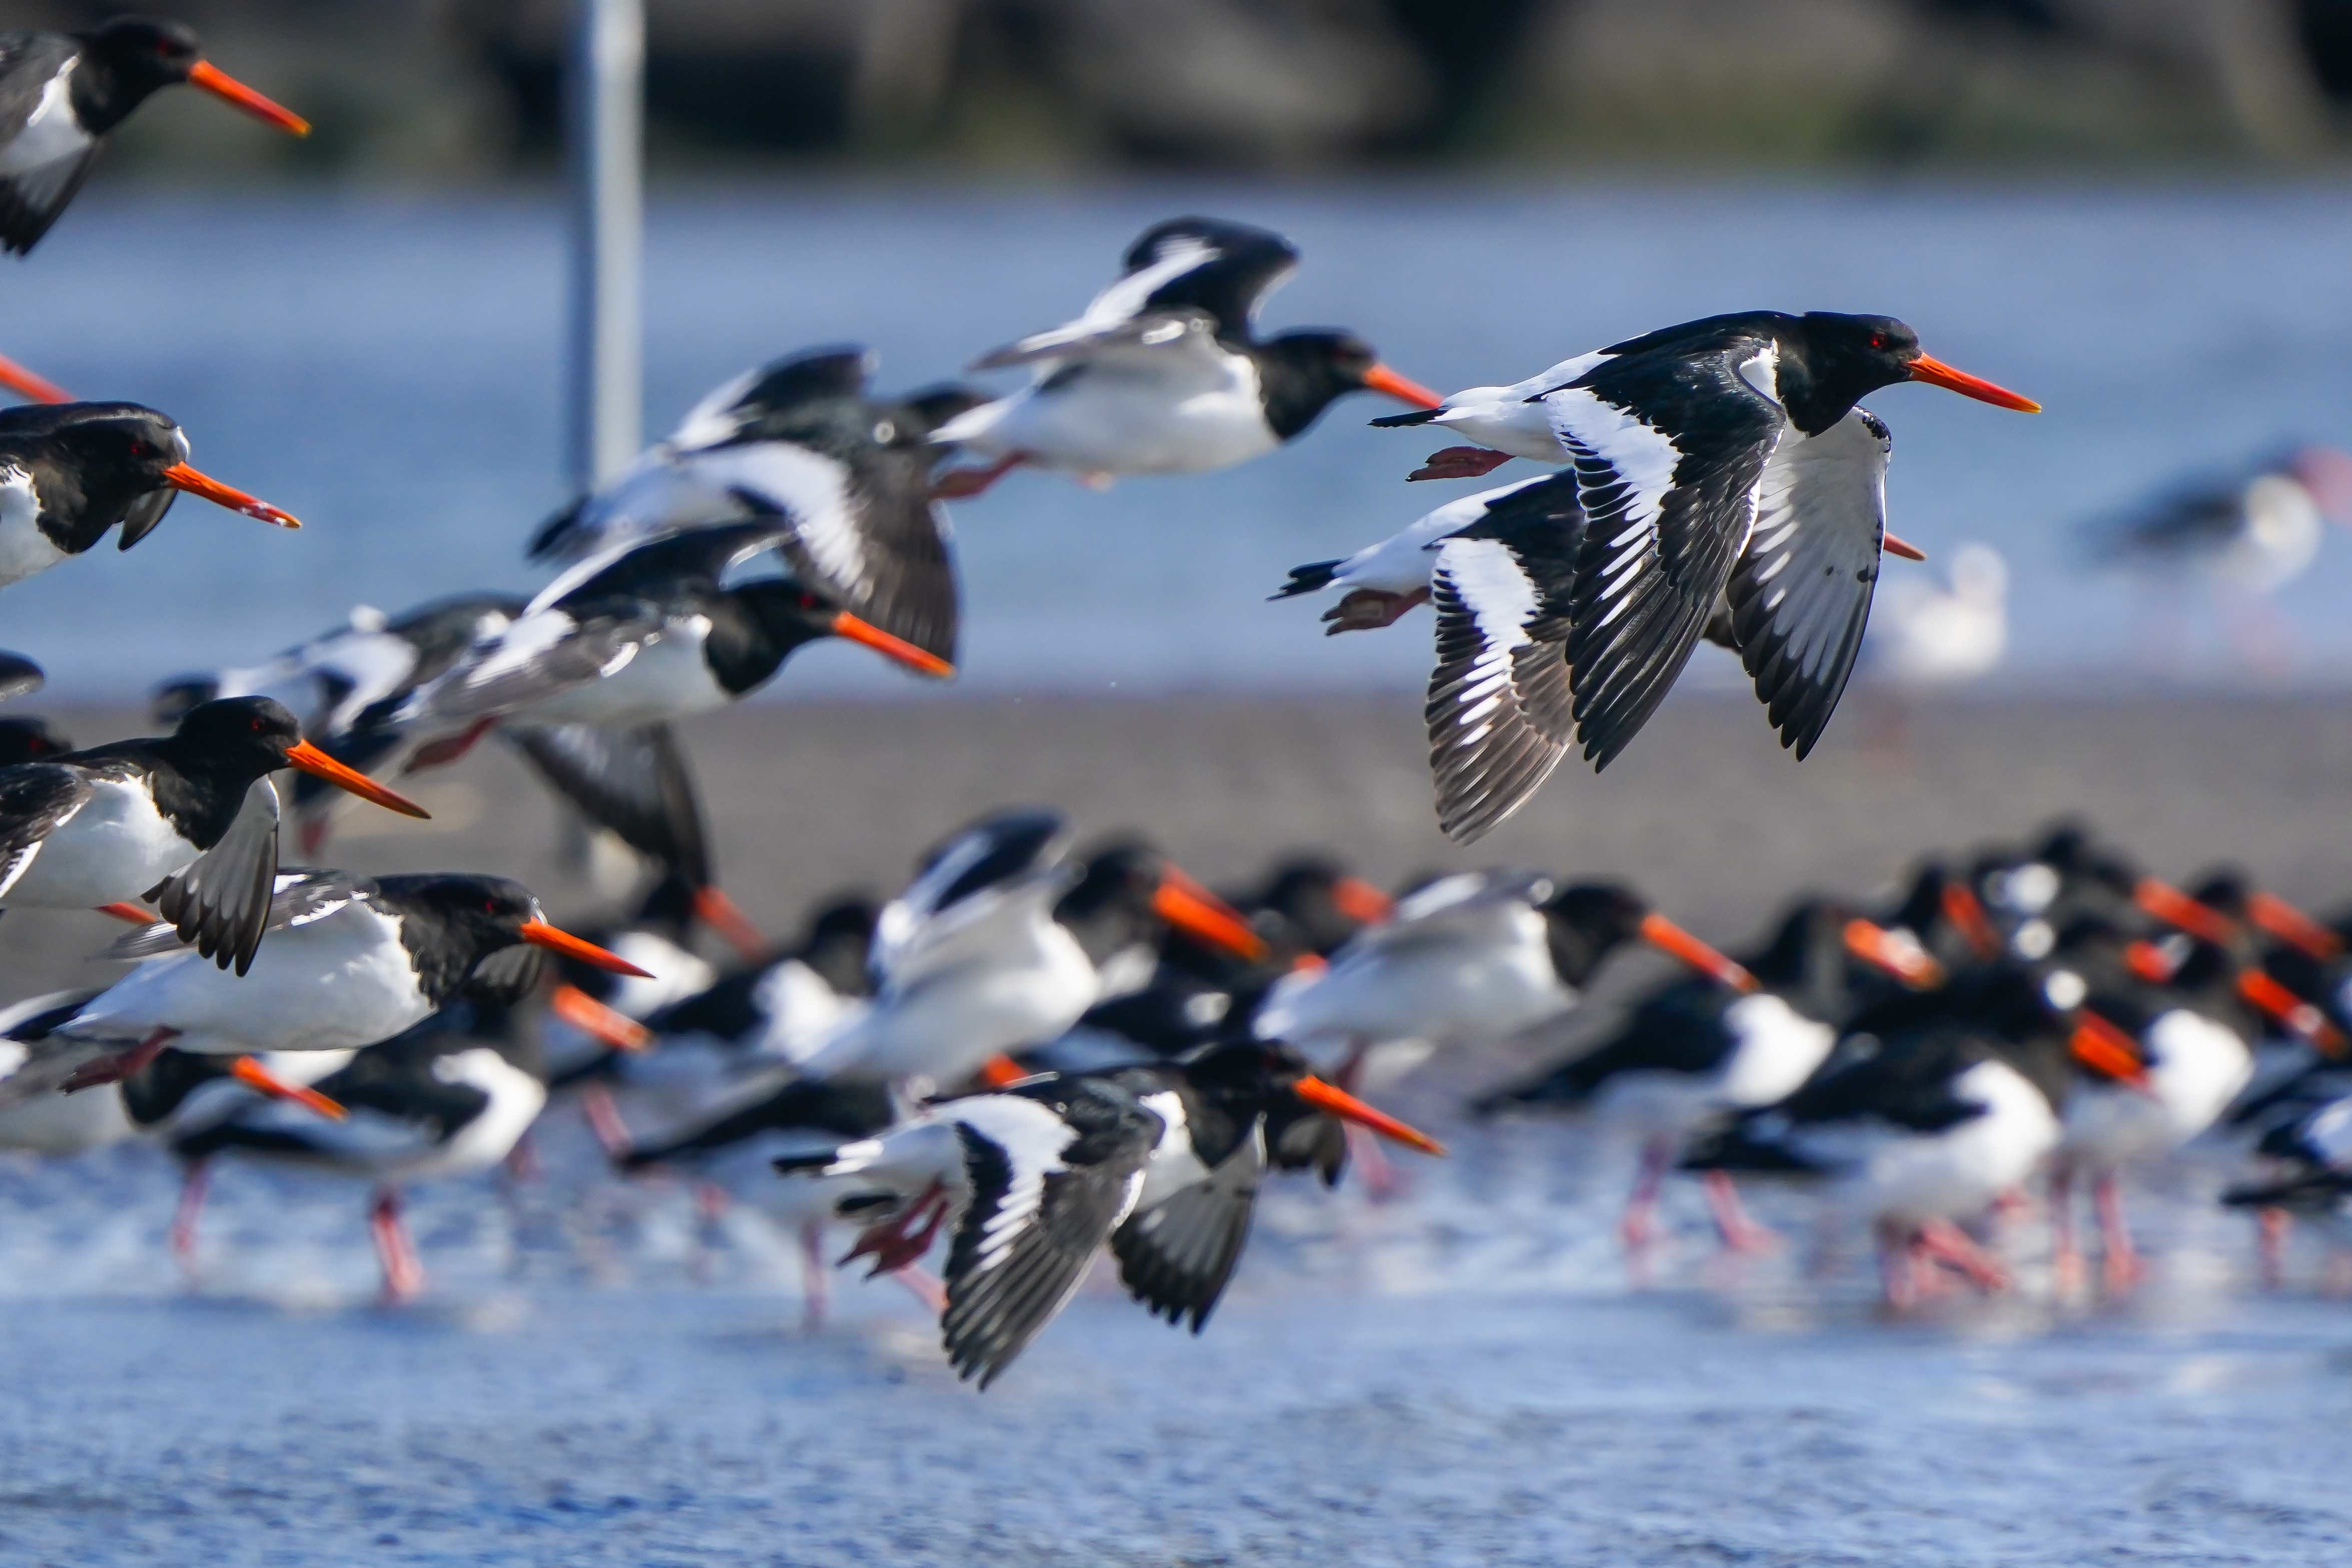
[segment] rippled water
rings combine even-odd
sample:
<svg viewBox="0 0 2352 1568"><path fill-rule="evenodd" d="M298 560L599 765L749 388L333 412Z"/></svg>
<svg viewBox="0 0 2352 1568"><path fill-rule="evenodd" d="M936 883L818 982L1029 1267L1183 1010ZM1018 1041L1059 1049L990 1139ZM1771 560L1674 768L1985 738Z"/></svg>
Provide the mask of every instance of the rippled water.
<svg viewBox="0 0 2352 1568"><path fill-rule="evenodd" d="M2029 420L1916 387L1874 399L1897 434L1891 504L1900 532L1938 552L1973 537L1997 542L2017 565L2011 680L2210 677L2219 623L2193 599L2186 634L2121 582L2085 580L2071 526L2189 466L2230 461L2286 437L2352 439L2352 300L2341 285L2352 214L2327 187L1976 188L1860 184L1667 187L1171 186L1057 194L777 185L702 192L657 204L649 239L648 428L666 427L699 392L754 361L810 343L856 339L878 349L894 388L945 377L976 352L1073 313L1145 224L1201 208L1276 225L1305 246L1306 267L1269 308L1268 326L1339 321L1363 330L1406 372L1442 388L1507 379L1623 334L1720 309L1769 306L1888 310L1911 319L1937 355L2038 395L2051 412ZM298 193L195 201L104 188L86 200L30 262L7 268L11 307L0 348L84 393L148 399L188 424L202 465L311 519L290 538L190 503L131 558L86 560L5 593L7 643L41 656L71 693L124 695L172 667L255 655L336 619L355 597L393 605L461 587L531 584L519 541L558 500L561 234L551 201ZM1344 402L1300 445L1221 476L1128 481L1108 495L1029 475L957 511L971 605L967 680L988 686L1412 683L1426 670L1425 632L1324 641L1310 609L1260 602L1289 565L1367 543L1465 486L1402 485L1429 439L1363 426L1377 407ZM2352 540L2338 537L2285 599L2300 678L2333 681L2352 650ZM796 663L791 685L905 691L868 661L835 648Z"/></svg>

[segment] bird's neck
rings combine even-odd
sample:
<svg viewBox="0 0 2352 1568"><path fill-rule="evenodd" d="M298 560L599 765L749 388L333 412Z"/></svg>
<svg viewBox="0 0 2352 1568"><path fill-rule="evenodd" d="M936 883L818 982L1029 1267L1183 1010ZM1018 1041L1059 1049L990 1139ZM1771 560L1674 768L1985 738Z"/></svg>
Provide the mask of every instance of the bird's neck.
<svg viewBox="0 0 2352 1568"><path fill-rule="evenodd" d="M149 80L134 80L116 69L110 63L85 48L70 68L67 88L75 119L93 136L108 133L164 83Z"/></svg>

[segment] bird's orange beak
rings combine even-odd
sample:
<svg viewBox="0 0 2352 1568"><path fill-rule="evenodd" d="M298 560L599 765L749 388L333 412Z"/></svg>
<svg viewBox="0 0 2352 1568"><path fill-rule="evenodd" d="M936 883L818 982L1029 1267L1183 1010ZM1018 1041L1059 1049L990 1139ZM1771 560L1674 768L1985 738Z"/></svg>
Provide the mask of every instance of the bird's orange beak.
<svg viewBox="0 0 2352 1568"><path fill-rule="evenodd" d="M611 972L636 977L655 978L651 973L604 948L542 921L534 919L523 922L520 934L523 941Z"/></svg>
<svg viewBox="0 0 2352 1568"><path fill-rule="evenodd" d="M1945 917L1956 927L1979 958L1989 960L2000 956L2002 941L1975 892L1963 881L1946 880L1938 900Z"/></svg>
<svg viewBox="0 0 2352 1568"><path fill-rule="evenodd" d="M2330 1057L2342 1058L2352 1041L2315 1006L2302 999L2264 970L2250 967L2241 973L2236 988L2242 998L2262 1012Z"/></svg>
<svg viewBox="0 0 2352 1568"><path fill-rule="evenodd" d="M1269 951L1265 941L1231 905L1173 865L1163 864L1160 883L1152 899L1153 912L1171 925L1211 946L1252 963L1264 962Z"/></svg>
<svg viewBox="0 0 2352 1568"><path fill-rule="evenodd" d="M1352 876L1341 876L1333 885L1333 899L1341 914L1361 924L1375 925L1384 923L1393 913L1394 900L1379 887L1363 879Z"/></svg>
<svg viewBox="0 0 2352 1568"><path fill-rule="evenodd" d="M1933 989L1944 984L1946 977L1943 966L1912 941L1898 939L1884 927L1864 918L1850 919L1843 929L1843 945L1850 955L1884 971L1914 989Z"/></svg>
<svg viewBox="0 0 2352 1568"><path fill-rule="evenodd" d="M2341 936L2285 901L2269 894L2258 892L2249 895L2245 908L2250 920L2266 934L2300 950L2316 961L2327 964L2343 956L2347 946Z"/></svg>
<svg viewBox="0 0 2352 1568"><path fill-rule="evenodd" d="M2146 914L2206 941L2225 945L2237 935L2237 925L2221 912L2153 877L2144 877L2134 887L2133 903Z"/></svg>
<svg viewBox="0 0 2352 1568"><path fill-rule="evenodd" d="M1034 1075L1009 1055L998 1053L983 1063L979 1071L979 1079L991 1090L1002 1089Z"/></svg>
<svg viewBox="0 0 2352 1568"><path fill-rule="evenodd" d="M1418 409L1434 409L1442 406L1443 399L1437 394L1401 375L1383 364L1376 363L1363 374L1361 384L1368 390L1377 392Z"/></svg>
<svg viewBox="0 0 2352 1568"><path fill-rule="evenodd" d="M550 1010L561 1020L617 1050L638 1053L650 1048L654 1039L651 1030L570 984L559 984L550 996Z"/></svg>
<svg viewBox="0 0 2352 1568"><path fill-rule="evenodd" d="M231 1065L231 1075L237 1081L267 1095L301 1105L330 1120L346 1120L349 1113L340 1103L310 1088L289 1083L270 1071L253 1057L247 1055L236 1058Z"/></svg>
<svg viewBox="0 0 2352 1568"><path fill-rule="evenodd" d="M154 913L138 904L127 902L115 902L95 907L97 912L132 925L146 925L157 923L160 917Z"/></svg>
<svg viewBox="0 0 2352 1568"><path fill-rule="evenodd" d="M1948 366L1923 353L1908 364L1908 379L1935 385L1996 406L2024 413L2041 413L2041 404L1990 382Z"/></svg>
<svg viewBox="0 0 2352 1568"><path fill-rule="evenodd" d="M165 471L163 478L173 486L225 507L284 528L300 528L299 519L276 507L210 477L183 462Z"/></svg>
<svg viewBox="0 0 2352 1568"><path fill-rule="evenodd" d="M192 68L186 79L189 85L213 94L278 129L299 137L308 136L311 128L308 121L201 59Z"/></svg>
<svg viewBox="0 0 2352 1568"><path fill-rule="evenodd" d="M0 356L0 385L30 401L47 403L60 403L73 401L70 394L45 378Z"/></svg>
<svg viewBox="0 0 2352 1568"><path fill-rule="evenodd" d="M332 758L305 739L289 747L286 757L287 766L328 781L351 793L392 810L420 820L429 820L429 813L408 798Z"/></svg>
<svg viewBox="0 0 2352 1568"><path fill-rule="evenodd" d="M2176 966L2163 949L2154 943L2142 940L2129 943L2123 953L2126 967L2137 978L2150 985L2169 985L2176 971Z"/></svg>
<svg viewBox="0 0 2352 1568"><path fill-rule="evenodd" d="M1387 1115L1326 1081L1310 1075L1303 1077L1292 1087L1298 1098L1317 1110L1362 1126L1377 1134L1440 1158L1447 1153L1441 1144L1401 1121Z"/></svg>
<svg viewBox="0 0 2352 1568"><path fill-rule="evenodd" d="M1891 533L1882 530L1882 548L1885 552L1905 559L1924 563L1928 558L1925 551Z"/></svg>
<svg viewBox="0 0 2352 1568"><path fill-rule="evenodd" d="M2137 1087L2147 1086L2147 1068L2134 1038L2116 1024L2086 1009L2078 1012L2076 1025L2069 1039L2069 1052L2084 1066L2100 1074Z"/></svg>
<svg viewBox="0 0 2352 1568"><path fill-rule="evenodd" d="M833 634L870 648L921 674L936 678L951 678L956 673L953 664L845 611L837 612L828 627Z"/></svg>
<svg viewBox="0 0 2352 1568"><path fill-rule="evenodd" d="M695 915L719 934L744 959L755 961L765 956L770 945L765 936L735 902L714 884L697 889L692 897Z"/></svg>
<svg viewBox="0 0 2352 1568"><path fill-rule="evenodd" d="M1759 981L1743 967L1655 912L1644 916L1639 927L1639 936L1653 946L1679 959L1730 988L1748 993L1761 988Z"/></svg>

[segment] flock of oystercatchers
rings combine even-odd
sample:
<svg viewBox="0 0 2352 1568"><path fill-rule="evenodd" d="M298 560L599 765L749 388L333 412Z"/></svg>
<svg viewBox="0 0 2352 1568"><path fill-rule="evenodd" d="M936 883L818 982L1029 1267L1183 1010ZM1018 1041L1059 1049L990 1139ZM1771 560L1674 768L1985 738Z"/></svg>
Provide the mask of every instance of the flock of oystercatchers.
<svg viewBox="0 0 2352 1568"><path fill-rule="evenodd" d="M1858 400L1912 381L2023 413L2037 404L1927 355L1891 317L1747 311L1644 333L1505 385L1429 393L1346 330L1256 331L1257 308L1299 258L1277 234L1192 216L1154 225L1077 319L982 357L972 369L1028 368L1027 386L996 398L959 384L883 396L862 350L828 347L780 359L716 390L626 472L542 525L526 548L562 570L532 598L476 593L351 621L262 664L166 681L156 702L171 734L77 751L37 719L0 727L0 907L100 909L138 925L110 953L135 965L108 988L28 999L0 1017L0 1144L58 1153L152 1132L187 1164L175 1248L192 1250L208 1163L227 1155L364 1174L388 1295L422 1285L399 1206L404 1185L509 1158L554 1092L573 1090L618 1166L688 1167L716 1186L746 1160L799 1217L818 1306L826 1228L937 1307L950 1364L985 1385L1061 1311L1102 1249L1151 1312L1201 1329L1234 1271L1269 1168L1396 1181L1374 1140L1444 1152L1357 1091L1433 1051L1517 1038L1559 1023L1620 949L1654 946L1693 971L1635 1007L1619 1032L1485 1106L1588 1107L1639 1131L1643 1153L1622 1234L1638 1257L1668 1172L1700 1171L1727 1245L1762 1245L1732 1173L1804 1180L1878 1236L1893 1301L1958 1277L1990 1290L2006 1274L1969 1227L2045 1166L2095 1180L2110 1288L2137 1269L2113 1184L2123 1164L2176 1147L2245 1099L2263 1051L2285 1053L2246 1111L2284 1174L2232 1196L2272 1215L2341 1208L2352 1160L2333 1063L2345 1048L2344 936L2228 875L2181 894L2076 831L1929 865L1893 911L1807 899L1744 961L1717 953L1624 887L1514 871L1444 875L1394 898L1323 863L1286 863L1246 897L1219 897L1135 839L1077 851L1055 812L1005 810L940 842L895 899L819 911L804 941L775 949L718 888L694 780L670 724L761 690L799 646L840 637L928 677L953 674L960 602L943 500L975 496L1024 465L1097 480L1228 467L1298 439L1336 399L1373 391L1412 409L1374 423L1446 433L1413 479L1477 477L1517 457L1549 471L1449 503L1355 556L1297 567L1276 598L1335 590L1331 632L1384 628L1426 600L1437 618L1427 717L1440 827L1467 843L1522 806L1573 747L1603 768L1635 737L1704 639L1738 654L1780 740L1801 757L1819 740L1855 665L1884 550L1917 556L1884 528L1889 427ZM280 864L278 771L291 768L301 856L321 852L341 796L425 814L377 777L447 765L495 733L574 808L661 868L638 920L593 942L552 925L527 888L476 873L370 877ZM295 518L194 470L176 423L132 403L82 403L9 366L27 405L0 413L0 581L152 531L182 491L289 528ZM72 199L110 130L156 89L184 81L298 134L305 122L205 63L184 27L124 19L83 35L0 34L0 242L28 252ZM690 950L705 925L744 954L722 975ZM16 693L41 680L21 659L0 674Z"/></svg>

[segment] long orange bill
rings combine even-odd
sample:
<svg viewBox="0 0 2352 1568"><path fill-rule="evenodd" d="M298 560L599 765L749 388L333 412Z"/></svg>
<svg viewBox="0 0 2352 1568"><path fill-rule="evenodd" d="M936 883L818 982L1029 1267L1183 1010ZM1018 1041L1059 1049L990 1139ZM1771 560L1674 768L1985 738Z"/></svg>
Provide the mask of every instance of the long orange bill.
<svg viewBox="0 0 2352 1568"><path fill-rule="evenodd" d="M225 507L284 528L300 528L299 519L276 507L214 479L183 462L165 471L163 479L178 489L199 497Z"/></svg>
<svg viewBox="0 0 2352 1568"><path fill-rule="evenodd" d="M1368 390L1378 392L1419 409L1434 409L1442 406L1443 400L1441 396L1399 374L1384 365L1376 363L1362 376L1362 385Z"/></svg>
<svg viewBox="0 0 2352 1568"><path fill-rule="evenodd" d="M1889 532L1882 531L1882 548L1885 552L1905 559L1922 562L1929 559L1924 550Z"/></svg>
<svg viewBox="0 0 2352 1568"><path fill-rule="evenodd" d="M332 783L350 793L399 813L421 820L429 820L429 813L411 800L341 762L306 740L296 743L287 753L288 766Z"/></svg>
<svg viewBox="0 0 2352 1568"><path fill-rule="evenodd" d="M570 984L559 984L550 997L551 1011L561 1020L617 1050L637 1053L650 1048L655 1039L650 1029Z"/></svg>
<svg viewBox="0 0 2352 1568"><path fill-rule="evenodd" d="M829 627L833 634L870 648L928 676L946 679L957 674L953 664L845 611L837 612Z"/></svg>
<svg viewBox="0 0 2352 1568"><path fill-rule="evenodd" d="M1311 1075L1301 1078L1293 1087L1298 1099L1324 1113L1368 1128L1376 1134L1433 1155L1443 1157L1447 1152L1440 1143L1399 1120L1392 1118L1325 1081Z"/></svg>
<svg viewBox="0 0 2352 1568"><path fill-rule="evenodd" d="M2247 896L2246 912L2250 920L2267 934L2322 963L2331 962L2343 955L2347 946L2342 937L2290 904L2268 893L2257 892Z"/></svg>
<svg viewBox="0 0 2352 1568"><path fill-rule="evenodd" d="M771 946L765 936L735 902L714 884L699 888L693 894L693 906L697 916L719 933L744 959L755 961L764 956Z"/></svg>
<svg viewBox="0 0 2352 1568"><path fill-rule="evenodd" d="M2003 408L2024 413L2041 413L2041 404L1990 382L1948 365L1922 353L1908 367L1909 378Z"/></svg>
<svg viewBox="0 0 2352 1568"><path fill-rule="evenodd" d="M1730 988L1744 992L1759 990L1761 985L1742 966L1654 911L1643 918L1639 928L1640 937Z"/></svg>
<svg viewBox="0 0 2352 1568"><path fill-rule="evenodd" d="M1891 932L1867 919L1851 918L1843 929L1843 943L1850 956L1878 967L1915 989L1932 989L1941 986L1947 978L1943 966L1912 941L1896 938Z"/></svg>
<svg viewBox="0 0 2352 1568"><path fill-rule="evenodd" d="M115 902L95 907L98 912L127 923L141 925L155 924L161 918L153 912L135 904L125 902Z"/></svg>
<svg viewBox="0 0 2352 1568"><path fill-rule="evenodd" d="M1393 913L1394 900L1381 888L1363 879L1352 876L1341 876L1333 885L1333 901L1343 915L1361 924L1374 925L1385 922Z"/></svg>
<svg viewBox="0 0 2352 1568"><path fill-rule="evenodd" d="M1152 903L1153 911L1166 923L1207 944L1255 964L1267 957L1267 946L1238 911L1177 868L1166 864Z"/></svg>
<svg viewBox="0 0 2352 1568"><path fill-rule="evenodd" d="M984 1062L979 1071L980 1080L991 1089L1001 1089L1034 1075L1008 1055L998 1053Z"/></svg>
<svg viewBox="0 0 2352 1568"><path fill-rule="evenodd" d="M60 403L73 401L70 393L47 380L4 357L0 357L0 385L32 402L49 403Z"/></svg>
<svg viewBox="0 0 2352 1568"><path fill-rule="evenodd" d="M2124 954L2126 965L2137 978L2152 985L2168 985L2173 977L2178 967L2159 946L2147 941L2134 941L2126 946Z"/></svg>
<svg viewBox="0 0 2352 1568"><path fill-rule="evenodd" d="M347 1119L348 1112L341 1103L313 1089L290 1083L271 1072L251 1055L236 1057L231 1064L231 1075L237 1081L265 1094L301 1105L328 1119L339 1121Z"/></svg>
<svg viewBox="0 0 2352 1568"><path fill-rule="evenodd" d="M614 973L643 978L655 978L650 972L600 946L539 919L523 922L519 934L523 941Z"/></svg>
<svg viewBox="0 0 2352 1568"><path fill-rule="evenodd" d="M2146 913L2192 936L2215 944L2228 944L2238 933L2236 923L2214 908L2153 877L2143 877L2135 886L2133 896L2136 905Z"/></svg>
<svg viewBox="0 0 2352 1568"><path fill-rule="evenodd" d="M213 94L282 131L299 137L309 135L311 128L308 121L201 59L191 69L187 78L188 84Z"/></svg>
<svg viewBox="0 0 2352 1568"><path fill-rule="evenodd" d="M2241 972L2237 988L2241 997L2259 1010L2331 1057L2343 1057L2352 1041L2315 1007L2298 997L2269 974L2255 967Z"/></svg>
<svg viewBox="0 0 2352 1568"><path fill-rule="evenodd" d="M2147 1084L2147 1069L2135 1039L2119 1026L2086 1009L2078 1012L2076 1026L2069 1039L2069 1051L2083 1065L2100 1074L2137 1087Z"/></svg>
<svg viewBox="0 0 2352 1568"><path fill-rule="evenodd" d="M1988 961L1999 956L2002 948L2001 939L1975 892L1964 882L1956 879L1945 881L1939 900L1943 915L1961 935L1978 957Z"/></svg>

